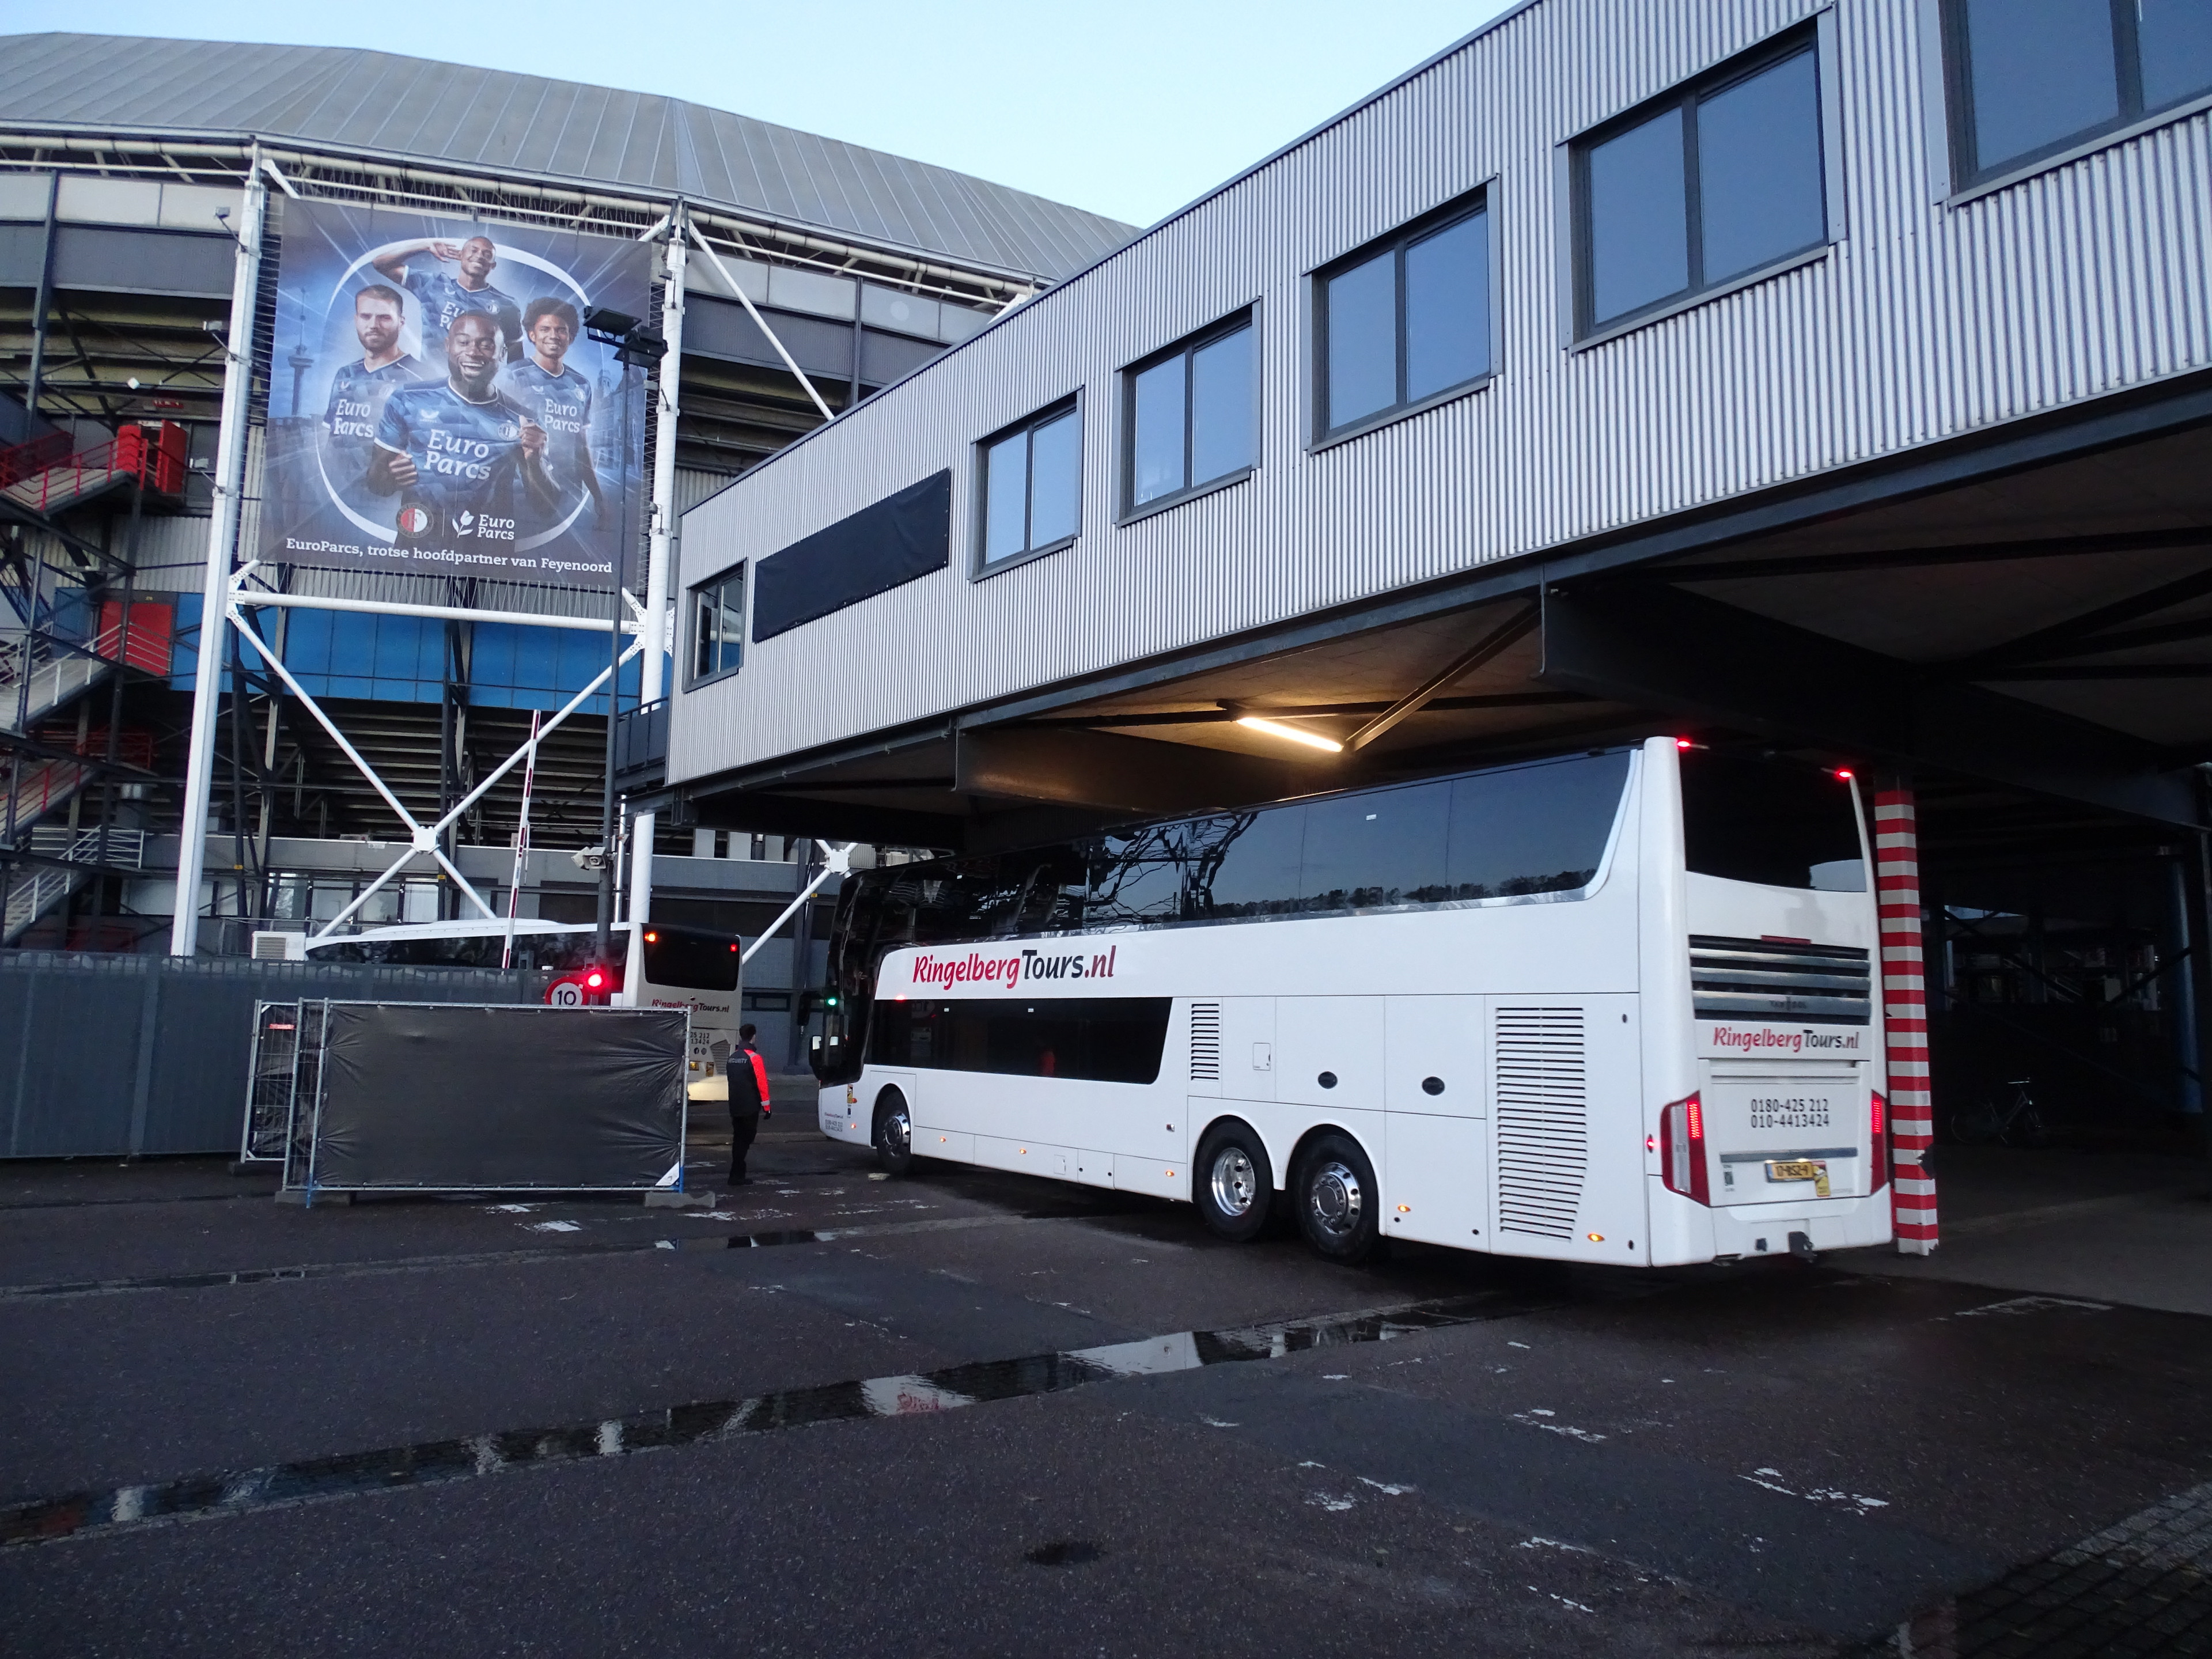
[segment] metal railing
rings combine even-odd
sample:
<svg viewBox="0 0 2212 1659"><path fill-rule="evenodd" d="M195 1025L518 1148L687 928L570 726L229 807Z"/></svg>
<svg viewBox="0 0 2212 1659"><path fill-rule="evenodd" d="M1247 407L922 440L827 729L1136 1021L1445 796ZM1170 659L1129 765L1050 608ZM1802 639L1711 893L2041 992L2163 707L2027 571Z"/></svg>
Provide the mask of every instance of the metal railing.
<svg viewBox="0 0 2212 1659"><path fill-rule="evenodd" d="M0 726L21 732L104 677L118 659L144 672L165 675L169 670L173 610L167 605L142 605L125 629L119 602L111 599L101 604L101 626L88 641L70 641L44 629L27 632L19 629L0 634Z"/></svg>
<svg viewBox="0 0 2212 1659"><path fill-rule="evenodd" d="M71 830L66 826L42 826L30 831L27 849L43 858L67 860L67 864L32 866L8 893L3 942L10 944L100 868L142 868L146 836L144 831L113 828Z"/></svg>
<svg viewBox="0 0 2212 1659"><path fill-rule="evenodd" d="M70 453L68 434L55 434L0 453L0 489L13 501L42 513L50 513L123 478L137 477L148 487L168 495L183 494L188 469L188 448L184 429L175 422L163 422L149 434L148 428L135 424L125 426L112 440L86 450Z"/></svg>

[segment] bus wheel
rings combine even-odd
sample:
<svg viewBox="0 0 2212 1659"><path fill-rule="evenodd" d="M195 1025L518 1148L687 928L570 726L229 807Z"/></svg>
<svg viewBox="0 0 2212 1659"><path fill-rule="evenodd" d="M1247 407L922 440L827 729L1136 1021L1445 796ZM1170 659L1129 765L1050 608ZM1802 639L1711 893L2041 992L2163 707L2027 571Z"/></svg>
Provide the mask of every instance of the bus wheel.
<svg viewBox="0 0 2212 1659"><path fill-rule="evenodd" d="M902 1094L896 1088L886 1090L877 1103L872 1139L878 1168L893 1176L908 1174L913 1164L911 1123L908 1104Z"/></svg>
<svg viewBox="0 0 2212 1659"><path fill-rule="evenodd" d="M1378 1243L1378 1189L1370 1161L1355 1142L1341 1133L1329 1133L1316 1140L1302 1162L1295 1188L1298 1222L1308 1243L1326 1259L1354 1266L1374 1255Z"/></svg>
<svg viewBox="0 0 2212 1659"><path fill-rule="evenodd" d="M1273 1191L1272 1171L1263 1146L1255 1133L1242 1124L1231 1124L1212 1131L1202 1143L1194 1172L1194 1199L1204 1223L1216 1236L1232 1242L1246 1242L1257 1236L1266 1225Z"/></svg>

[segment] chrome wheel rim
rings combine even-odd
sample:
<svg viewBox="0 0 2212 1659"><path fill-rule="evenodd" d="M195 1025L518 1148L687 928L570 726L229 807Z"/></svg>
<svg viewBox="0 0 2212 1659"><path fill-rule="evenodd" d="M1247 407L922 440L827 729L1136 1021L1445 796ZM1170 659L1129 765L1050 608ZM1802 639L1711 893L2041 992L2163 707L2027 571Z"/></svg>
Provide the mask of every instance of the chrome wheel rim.
<svg viewBox="0 0 2212 1659"><path fill-rule="evenodd" d="M1231 1146L1224 1149L1214 1159L1209 1178L1210 1193L1216 1208L1225 1217L1235 1218L1249 1214L1258 1197L1258 1172L1251 1158L1240 1147Z"/></svg>
<svg viewBox="0 0 2212 1659"><path fill-rule="evenodd" d="M1308 1206L1316 1227L1332 1238L1346 1238L1358 1228L1364 1212L1364 1194L1358 1175L1344 1163L1332 1159L1317 1167L1308 1184Z"/></svg>
<svg viewBox="0 0 2212 1659"><path fill-rule="evenodd" d="M885 1148L894 1155L902 1155L908 1151L910 1142L910 1126L906 1110L902 1108L888 1113L884 1120L882 1139Z"/></svg>

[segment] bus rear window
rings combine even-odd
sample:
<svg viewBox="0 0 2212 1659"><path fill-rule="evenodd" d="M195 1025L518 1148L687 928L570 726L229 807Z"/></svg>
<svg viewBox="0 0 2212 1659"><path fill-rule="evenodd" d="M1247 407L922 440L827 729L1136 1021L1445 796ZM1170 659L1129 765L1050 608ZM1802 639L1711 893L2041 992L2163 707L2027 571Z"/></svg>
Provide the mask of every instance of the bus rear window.
<svg viewBox="0 0 2212 1659"><path fill-rule="evenodd" d="M648 983L676 988L720 991L735 990L738 981L740 955L738 940L729 935L687 933L664 927L648 927L644 943L644 974Z"/></svg>
<svg viewBox="0 0 2212 1659"><path fill-rule="evenodd" d="M1727 879L1790 888L1862 892L1868 887L1850 783L1816 767L1689 750L1680 754L1686 860L1690 872Z"/></svg>

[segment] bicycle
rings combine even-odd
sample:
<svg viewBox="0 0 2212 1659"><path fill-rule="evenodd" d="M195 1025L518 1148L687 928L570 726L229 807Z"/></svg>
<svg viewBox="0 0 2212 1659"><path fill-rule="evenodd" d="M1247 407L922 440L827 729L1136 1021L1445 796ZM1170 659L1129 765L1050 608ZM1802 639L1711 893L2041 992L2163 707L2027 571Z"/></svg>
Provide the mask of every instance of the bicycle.
<svg viewBox="0 0 2212 1659"><path fill-rule="evenodd" d="M2032 1094L2032 1079L2012 1079L2001 1086L2009 1096L1993 1095L1978 1108L1954 1114L1950 1124L1953 1137L1962 1145L1998 1144L2015 1147L2039 1147L2047 1143L2050 1130Z"/></svg>

